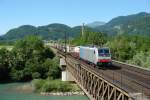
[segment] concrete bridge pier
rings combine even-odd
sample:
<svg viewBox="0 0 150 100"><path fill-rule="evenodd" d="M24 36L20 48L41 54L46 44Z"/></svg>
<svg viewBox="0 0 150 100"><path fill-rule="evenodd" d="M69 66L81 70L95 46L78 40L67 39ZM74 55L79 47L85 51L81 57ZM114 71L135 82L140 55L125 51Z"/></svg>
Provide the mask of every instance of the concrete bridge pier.
<svg viewBox="0 0 150 100"><path fill-rule="evenodd" d="M74 81L73 78L72 74L67 70L67 66L65 60L65 58L60 58L60 67L62 71L61 73L61 77L62 81Z"/></svg>

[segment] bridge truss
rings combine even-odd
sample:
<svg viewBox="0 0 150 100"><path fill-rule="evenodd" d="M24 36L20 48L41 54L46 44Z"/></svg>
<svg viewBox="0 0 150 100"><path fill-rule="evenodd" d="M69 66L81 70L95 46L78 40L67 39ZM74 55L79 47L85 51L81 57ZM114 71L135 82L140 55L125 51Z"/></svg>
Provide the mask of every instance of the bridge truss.
<svg viewBox="0 0 150 100"><path fill-rule="evenodd" d="M120 89L106 80L102 78L90 70L89 71L87 67L75 62L69 59L66 60L66 61L67 67L68 65L67 70L69 70L74 78L74 79L76 82L84 91L91 100L131 100L130 96L124 91Z"/></svg>

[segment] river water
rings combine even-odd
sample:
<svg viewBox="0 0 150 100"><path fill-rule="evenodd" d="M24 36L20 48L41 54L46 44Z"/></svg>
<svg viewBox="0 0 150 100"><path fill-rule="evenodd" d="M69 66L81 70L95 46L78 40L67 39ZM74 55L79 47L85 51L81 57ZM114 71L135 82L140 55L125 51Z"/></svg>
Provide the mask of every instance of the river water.
<svg viewBox="0 0 150 100"><path fill-rule="evenodd" d="M0 100L90 100L85 96L43 96L37 93L22 92L18 91L15 91L11 88L14 88L18 86L19 85L24 84L22 83L11 83L7 84L0 84Z"/></svg>

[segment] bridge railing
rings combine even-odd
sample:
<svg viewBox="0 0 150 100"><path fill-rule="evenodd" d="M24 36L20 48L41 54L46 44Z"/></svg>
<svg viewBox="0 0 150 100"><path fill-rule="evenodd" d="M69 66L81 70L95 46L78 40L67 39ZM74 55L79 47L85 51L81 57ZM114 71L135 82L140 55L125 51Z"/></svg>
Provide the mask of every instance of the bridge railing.
<svg viewBox="0 0 150 100"><path fill-rule="evenodd" d="M113 84L122 89L126 91L130 91L129 95L136 100L140 99L141 100L148 100L149 97L150 99L150 90L149 86L143 85L145 84L140 83L133 79L129 77L127 76L129 75L124 75L129 73L115 73L114 71L110 71L109 74L109 75L104 73L101 71L102 72L98 74L102 75L100 76L104 78Z"/></svg>
<svg viewBox="0 0 150 100"><path fill-rule="evenodd" d="M74 62L76 61L72 61L68 59L67 58L68 70L70 71L74 77L77 83L82 87L92 100L104 100L102 99L107 100L129 100L131 99L129 95L124 91L123 91L119 88L98 75L94 72L85 66L77 63Z"/></svg>
<svg viewBox="0 0 150 100"><path fill-rule="evenodd" d="M129 95L131 97L136 100L148 100L150 97L150 91L149 93L150 89L149 86L147 86L141 82L141 83L138 82L132 78L128 77L130 76L126 74L130 74L125 72L117 73L116 72L112 70L113 71L109 71L109 75L108 73L104 73L103 70L99 70L98 75L100 76L109 82L113 84L117 87L122 89L127 92L128 92ZM81 82L82 85L83 83L83 81L79 81ZM135 71L140 71L135 67L137 70ZM129 94L128 90L129 91L131 92ZM83 79L78 78L81 80ZM98 72L94 73L97 74L97 73ZM61 53L60 51L59 53ZM78 75L77 73L76 75ZM143 81L145 81L144 79Z"/></svg>

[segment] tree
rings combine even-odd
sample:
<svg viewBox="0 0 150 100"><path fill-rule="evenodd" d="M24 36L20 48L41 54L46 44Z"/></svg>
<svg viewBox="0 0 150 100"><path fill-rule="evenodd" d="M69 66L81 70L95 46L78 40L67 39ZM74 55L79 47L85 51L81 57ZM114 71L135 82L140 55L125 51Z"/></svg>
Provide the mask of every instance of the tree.
<svg viewBox="0 0 150 100"><path fill-rule="evenodd" d="M120 61L124 61L132 59L137 53L142 52L146 52L150 50L150 44L149 46L150 40L150 38L149 37L145 37L140 35L128 35L123 34L119 35L109 40L105 45L106 46L111 48L112 54L113 59L120 60ZM136 63L139 65L137 61Z"/></svg>
<svg viewBox="0 0 150 100"><path fill-rule="evenodd" d="M9 79L9 73L12 65L12 61L10 53L7 49L3 48L1 49L0 50L0 81L4 81L5 79L5 81Z"/></svg>
<svg viewBox="0 0 150 100"><path fill-rule="evenodd" d="M33 78L46 78L46 74L44 74L48 72L48 66L47 68L43 66L43 64L47 58L52 59L55 55L50 48L45 47L43 42L39 37L33 36L29 36L17 42L14 47L12 51L13 55L13 67L11 72L11 76L12 76L14 80L21 81L27 81L32 79Z"/></svg>
<svg viewBox="0 0 150 100"><path fill-rule="evenodd" d="M74 39L72 42L73 44L80 45L84 45L89 44L103 46L107 41L107 35L103 33L99 32L94 32L86 31L82 37Z"/></svg>
<svg viewBox="0 0 150 100"><path fill-rule="evenodd" d="M147 52L142 52L144 51L139 52L135 55L134 55L132 59L125 61L128 63L136 65L143 67L150 68L150 50Z"/></svg>
<svg viewBox="0 0 150 100"><path fill-rule="evenodd" d="M59 78L60 78L60 75L61 71L59 67L59 63L58 65L59 61L59 60L56 56L55 58L51 60L52 59L46 59L43 65L45 68L49 68L47 74L47 76L54 79Z"/></svg>

